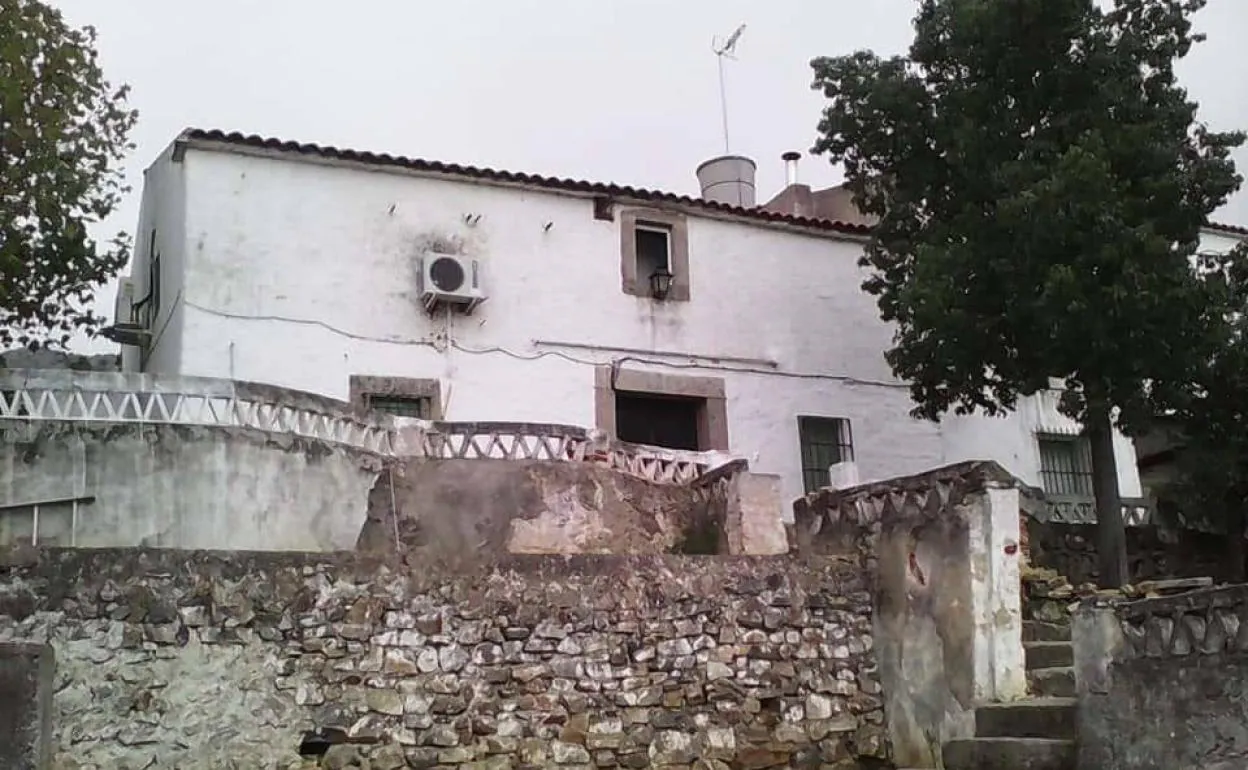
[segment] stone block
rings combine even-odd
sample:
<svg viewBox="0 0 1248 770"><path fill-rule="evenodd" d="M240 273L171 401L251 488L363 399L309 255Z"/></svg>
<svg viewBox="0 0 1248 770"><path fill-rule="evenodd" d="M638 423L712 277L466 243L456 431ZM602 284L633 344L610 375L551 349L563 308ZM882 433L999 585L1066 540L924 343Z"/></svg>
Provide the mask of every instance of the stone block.
<svg viewBox="0 0 1248 770"><path fill-rule="evenodd" d="M55 658L53 649L47 645L15 643L0 643L0 766L8 770L47 770L51 767L52 739L52 693L54 684Z"/></svg>

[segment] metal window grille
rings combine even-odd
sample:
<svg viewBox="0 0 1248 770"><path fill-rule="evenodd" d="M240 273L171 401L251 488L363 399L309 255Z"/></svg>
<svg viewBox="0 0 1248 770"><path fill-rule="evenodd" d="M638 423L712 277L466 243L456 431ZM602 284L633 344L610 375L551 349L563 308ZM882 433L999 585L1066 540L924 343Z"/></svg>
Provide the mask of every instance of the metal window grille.
<svg viewBox="0 0 1248 770"><path fill-rule="evenodd" d="M370 409L390 414L399 417L406 417L422 419L432 419L432 398L425 396L397 396L365 395L366 406Z"/></svg>
<svg viewBox="0 0 1248 770"><path fill-rule="evenodd" d="M1094 493L1090 445L1086 439L1082 438L1047 436L1038 436L1040 460L1041 482L1045 491L1051 494L1091 497Z"/></svg>
<svg viewBox="0 0 1248 770"><path fill-rule="evenodd" d="M807 493L826 487L829 483L829 467L840 462L852 461L854 456L851 426L847 418L799 417L799 438L804 486Z"/></svg>

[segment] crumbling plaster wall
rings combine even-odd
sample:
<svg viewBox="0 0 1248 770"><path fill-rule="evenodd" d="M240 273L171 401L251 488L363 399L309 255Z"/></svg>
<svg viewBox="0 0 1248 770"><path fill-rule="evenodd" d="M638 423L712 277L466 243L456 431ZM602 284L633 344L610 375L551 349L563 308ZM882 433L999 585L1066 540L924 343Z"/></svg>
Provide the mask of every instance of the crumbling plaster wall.
<svg viewBox="0 0 1248 770"><path fill-rule="evenodd" d="M430 549L438 553L466 556L511 553L550 554L607 553L670 553L684 550L691 535L710 533L710 542L697 544L701 553L727 552L723 541L722 510L708 510L699 489L689 486L653 483L589 463L476 459L437 460L420 458L394 463L379 479L360 538L360 547L373 551L390 549L396 530L404 551Z"/></svg>
<svg viewBox="0 0 1248 770"><path fill-rule="evenodd" d="M79 504L75 527L71 504L40 506L38 542L89 547L148 545L154 547L297 550L336 550L353 548L366 513L369 492L382 465L381 457L338 444L285 434L239 428L182 425L35 420L6 422L0 429L0 504L37 503L42 500L92 496L93 502ZM31 507L0 512L0 542L30 541L33 522Z"/></svg>
<svg viewBox="0 0 1248 770"><path fill-rule="evenodd" d="M0 567L0 639L50 643L56 652L55 729L60 766L108 768L293 768L306 766L298 748L310 735L330 742L336 768L367 756L372 767L687 767L700 759L704 768L858 767L858 760L887 755L870 613L871 582L854 564L836 558L620 557L512 557L460 574L433 569L422 559L381 564L352 555L43 550Z"/></svg>
<svg viewBox="0 0 1248 770"><path fill-rule="evenodd" d="M778 555L788 551L787 537L778 509L778 477L746 472L744 462L734 462L711 471L689 484L654 483L598 464L525 460L415 458L392 463L382 472L371 494L368 517L360 533L358 548L372 553L423 551L432 557L469 561L505 554L691 554Z"/></svg>

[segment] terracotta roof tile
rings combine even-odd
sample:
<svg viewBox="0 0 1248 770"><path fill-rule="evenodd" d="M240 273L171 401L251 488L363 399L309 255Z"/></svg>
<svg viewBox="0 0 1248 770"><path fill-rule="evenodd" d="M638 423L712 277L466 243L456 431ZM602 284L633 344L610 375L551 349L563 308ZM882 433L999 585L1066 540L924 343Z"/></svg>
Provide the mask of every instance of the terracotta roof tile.
<svg viewBox="0 0 1248 770"><path fill-rule="evenodd" d="M626 197L639 200L671 203L719 212L742 218L797 226L805 228L861 236L870 234L870 227L866 225L773 212L760 208L745 208L657 190L582 180L552 177L379 153L368 152L225 131L190 128L181 133L180 140L199 140L224 143L376 165L402 168L567 191L600 195ZM1248 236L1248 227L1210 222L1207 229L1233 235Z"/></svg>
<svg viewBox="0 0 1248 770"><path fill-rule="evenodd" d="M1234 235L1248 236L1248 227L1210 222L1207 225L1207 229Z"/></svg>
<svg viewBox="0 0 1248 770"><path fill-rule="evenodd" d="M637 200L669 203L719 212L737 217L859 236L867 235L871 230L866 226L766 211L760 208L746 208L655 190L581 180L551 177L378 153L296 142L239 133L191 128L183 132L178 139L216 142L382 166L387 166L459 176L483 180L523 184L555 190L632 198Z"/></svg>

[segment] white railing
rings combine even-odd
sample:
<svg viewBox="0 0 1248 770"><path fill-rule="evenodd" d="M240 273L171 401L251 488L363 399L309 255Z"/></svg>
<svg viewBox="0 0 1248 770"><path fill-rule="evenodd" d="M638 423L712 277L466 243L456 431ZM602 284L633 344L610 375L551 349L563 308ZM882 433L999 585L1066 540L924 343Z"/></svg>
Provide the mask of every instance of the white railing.
<svg viewBox="0 0 1248 770"><path fill-rule="evenodd" d="M244 428L322 440L382 454L394 454L397 449L397 430L385 415L353 413L347 405L295 391L212 379L61 371L43 372L14 370L0 373L0 420L165 424Z"/></svg>
<svg viewBox="0 0 1248 770"><path fill-rule="evenodd" d="M1097 520L1095 500L1091 496L1060 495L1044 493L1044 502L1032 515L1039 521L1068 524L1095 524ZM1137 527L1148 526L1154 523L1154 511L1148 500L1135 498L1121 498L1124 525Z"/></svg>

